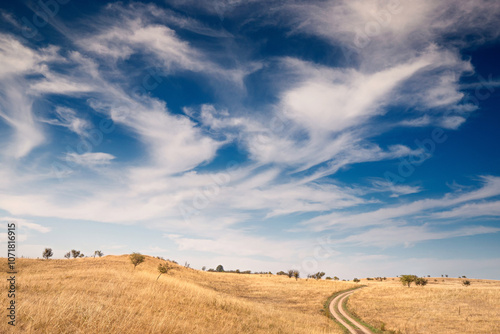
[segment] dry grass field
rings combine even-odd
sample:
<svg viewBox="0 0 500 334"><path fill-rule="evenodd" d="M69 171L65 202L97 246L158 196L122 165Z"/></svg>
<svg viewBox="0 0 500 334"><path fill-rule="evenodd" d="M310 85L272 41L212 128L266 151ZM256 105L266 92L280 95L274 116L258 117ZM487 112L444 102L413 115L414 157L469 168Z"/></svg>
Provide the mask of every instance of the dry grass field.
<svg viewBox="0 0 500 334"><path fill-rule="evenodd" d="M452 278L429 278L429 285L422 287L413 285L409 288L402 286L398 279L389 278L388 281L381 282L361 280L361 284L365 284L369 286L358 291L351 296L348 302L348 308L365 321L377 328L381 328L385 323L385 329L389 332L410 334L421 333L429 334L434 333L444 334L442 333L478 334L482 333L495 334L500 333L500 281L494 281L470 279L471 284L468 288L461 285L462 279Z"/></svg>
<svg viewBox="0 0 500 334"><path fill-rule="evenodd" d="M354 283L296 279L281 276L251 275L203 272L178 266L157 281L157 265L164 262L150 256L134 270L127 255L64 260L17 259L17 326L14 332L5 319L0 322L0 333L97 333L291 333L342 333L340 327L323 314L323 305L328 297L335 292L352 287ZM4 292L0 296L0 305L7 305L7 282L3 280Z"/></svg>

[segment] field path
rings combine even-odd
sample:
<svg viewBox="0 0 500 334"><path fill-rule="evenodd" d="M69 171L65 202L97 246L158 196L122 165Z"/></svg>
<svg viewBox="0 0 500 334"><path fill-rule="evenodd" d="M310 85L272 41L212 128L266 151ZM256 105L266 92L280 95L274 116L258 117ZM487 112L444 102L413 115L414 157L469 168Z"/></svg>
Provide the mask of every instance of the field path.
<svg viewBox="0 0 500 334"><path fill-rule="evenodd" d="M339 322L352 334L373 334L373 332L368 329L364 326L351 317L343 307L344 302L351 294L355 292L356 289L342 293L337 296L330 302L329 309L331 313L335 318Z"/></svg>

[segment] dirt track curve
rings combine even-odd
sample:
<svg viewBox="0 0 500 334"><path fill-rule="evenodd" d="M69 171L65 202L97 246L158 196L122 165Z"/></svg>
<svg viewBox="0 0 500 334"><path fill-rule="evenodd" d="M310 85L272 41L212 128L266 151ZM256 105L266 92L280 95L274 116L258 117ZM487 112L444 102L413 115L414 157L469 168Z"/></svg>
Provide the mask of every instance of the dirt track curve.
<svg viewBox="0 0 500 334"><path fill-rule="evenodd" d="M337 296L330 302L329 309L331 313L335 318L339 322L352 334L372 334L374 333L358 322L349 315L343 307L344 300L357 290L351 290L346 292L342 293ZM346 318L348 321L347 323Z"/></svg>

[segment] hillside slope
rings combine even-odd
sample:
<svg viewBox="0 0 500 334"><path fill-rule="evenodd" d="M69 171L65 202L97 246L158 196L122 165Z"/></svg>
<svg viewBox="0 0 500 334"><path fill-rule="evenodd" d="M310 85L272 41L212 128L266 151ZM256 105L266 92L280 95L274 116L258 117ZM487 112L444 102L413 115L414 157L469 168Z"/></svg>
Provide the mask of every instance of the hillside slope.
<svg viewBox="0 0 500 334"><path fill-rule="evenodd" d="M340 328L324 315L322 308L325 301L332 293L352 287L354 283L290 279L282 276L254 275L203 272L178 266L156 281L158 275L157 266L165 261L149 257L134 270L127 255L64 260L48 260L18 259L18 282L16 300L18 306L16 331L27 333L206 333L341 333ZM0 333L9 332L12 328L4 320L0 324ZM0 304L7 305L7 293L0 295Z"/></svg>

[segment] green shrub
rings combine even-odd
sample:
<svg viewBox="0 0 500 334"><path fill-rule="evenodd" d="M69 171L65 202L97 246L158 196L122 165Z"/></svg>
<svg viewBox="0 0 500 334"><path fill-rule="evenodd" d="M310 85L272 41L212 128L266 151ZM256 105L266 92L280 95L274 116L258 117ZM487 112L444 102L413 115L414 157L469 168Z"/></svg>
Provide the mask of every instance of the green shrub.
<svg viewBox="0 0 500 334"><path fill-rule="evenodd" d="M139 253L138 253L135 252L130 255L130 259L132 263L134 266L134 271L136 266L144 262L145 260L145 256Z"/></svg>

